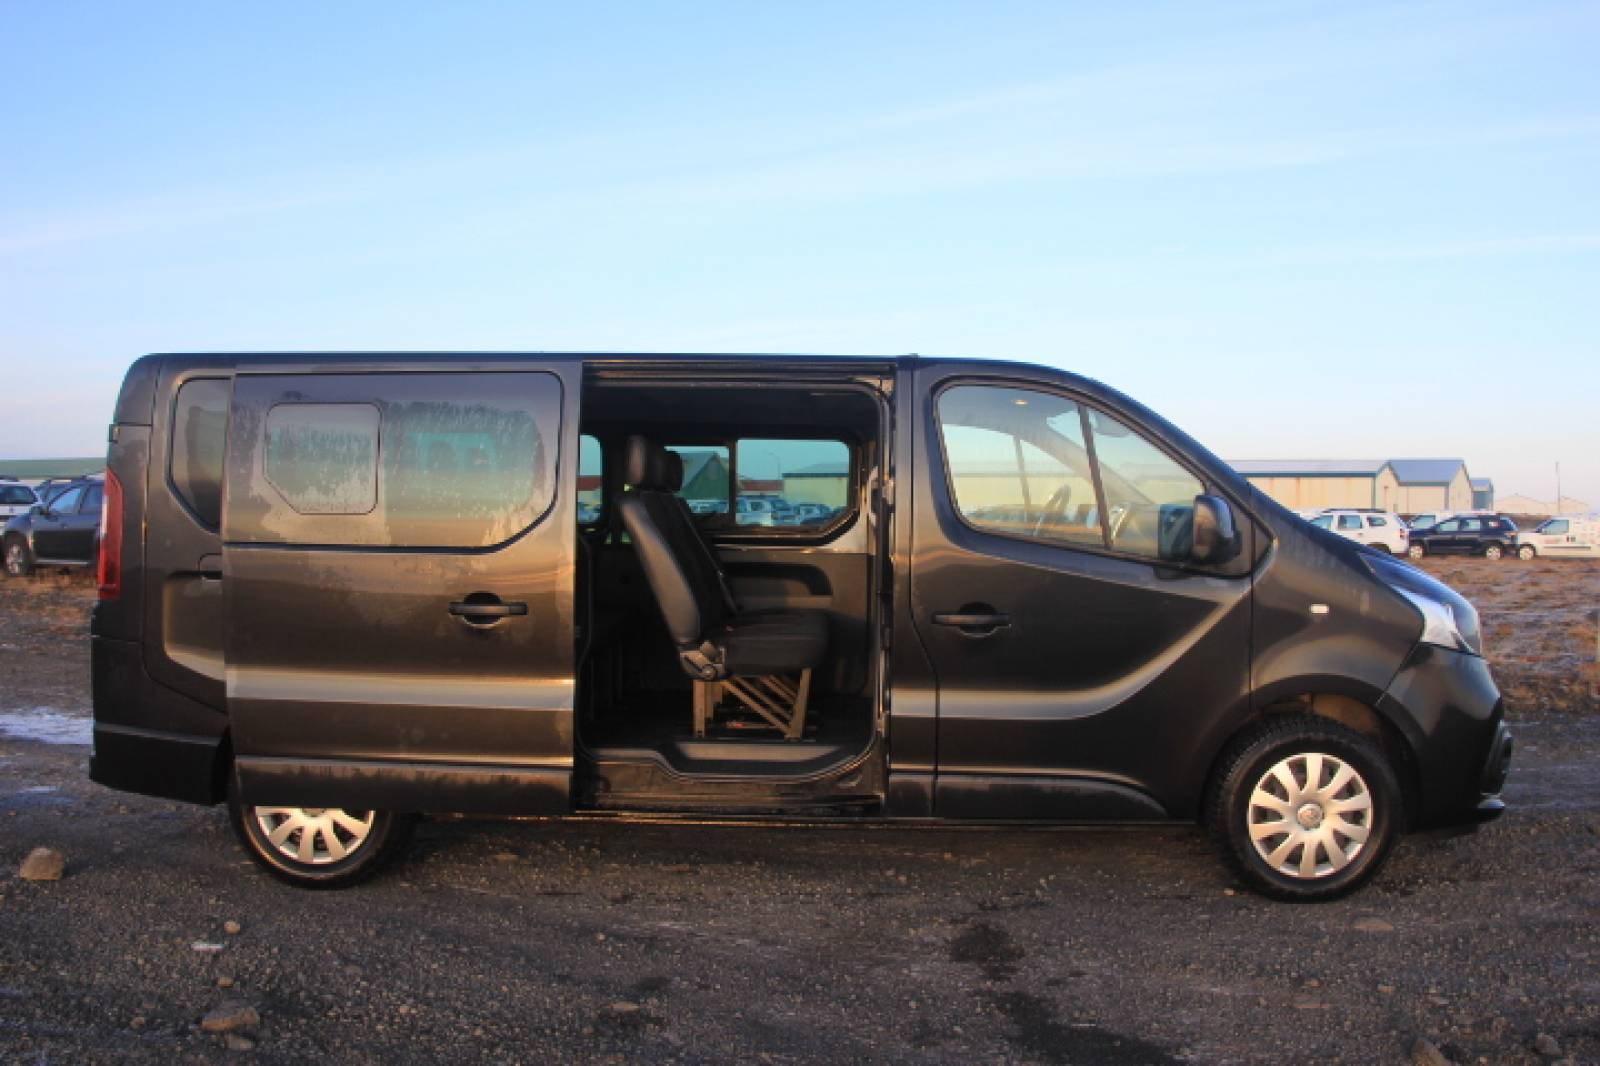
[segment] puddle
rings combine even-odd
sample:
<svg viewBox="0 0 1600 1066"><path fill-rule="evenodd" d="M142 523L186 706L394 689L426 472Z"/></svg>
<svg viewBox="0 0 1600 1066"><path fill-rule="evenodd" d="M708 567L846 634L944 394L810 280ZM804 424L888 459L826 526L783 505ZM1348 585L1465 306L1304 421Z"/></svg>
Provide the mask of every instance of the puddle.
<svg viewBox="0 0 1600 1066"><path fill-rule="evenodd" d="M66 714L48 707L36 707L30 710L0 712L0 736L52 744L88 746L92 744L92 718Z"/></svg>

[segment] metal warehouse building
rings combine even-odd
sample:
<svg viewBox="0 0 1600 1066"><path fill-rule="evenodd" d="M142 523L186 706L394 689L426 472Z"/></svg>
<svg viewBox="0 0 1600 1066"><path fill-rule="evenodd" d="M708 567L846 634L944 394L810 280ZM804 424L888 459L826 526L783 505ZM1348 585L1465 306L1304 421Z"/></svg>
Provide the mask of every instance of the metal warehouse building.
<svg viewBox="0 0 1600 1066"><path fill-rule="evenodd" d="M1390 509L1399 492L1399 482L1389 462L1384 460L1256 460L1233 462L1235 469L1271 498L1291 509L1304 510L1332 507L1353 507Z"/></svg>
<svg viewBox="0 0 1600 1066"><path fill-rule="evenodd" d="M1463 460L1456 459L1395 459L1387 460L1243 460L1232 463L1236 470L1269 496L1291 509L1305 510L1335 507L1376 508L1410 515L1440 509L1463 510L1474 508L1474 489Z"/></svg>

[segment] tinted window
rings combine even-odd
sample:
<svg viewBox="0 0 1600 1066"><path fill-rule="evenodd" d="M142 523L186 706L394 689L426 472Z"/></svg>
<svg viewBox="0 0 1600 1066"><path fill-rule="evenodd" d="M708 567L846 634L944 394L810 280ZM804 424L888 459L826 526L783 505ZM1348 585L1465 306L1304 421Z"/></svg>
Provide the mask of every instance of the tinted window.
<svg viewBox="0 0 1600 1066"><path fill-rule="evenodd" d="M231 382L225 379L192 379L181 386L176 395L170 449L170 475L173 488L202 522L215 529L220 523L224 456Z"/></svg>
<svg viewBox="0 0 1600 1066"><path fill-rule="evenodd" d="M1340 515L1338 518L1338 529L1343 530L1359 530L1362 526L1362 521L1360 517L1355 515Z"/></svg>
<svg viewBox="0 0 1600 1066"><path fill-rule="evenodd" d="M1331 530L1334 516L1328 515L1320 515L1311 520L1311 524L1325 530Z"/></svg>
<svg viewBox="0 0 1600 1066"><path fill-rule="evenodd" d="M1481 520L1469 518L1461 521L1461 529L1465 532L1479 532L1482 528Z"/></svg>
<svg viewBox="0 0 1600 1066"><path fill-rule="evenodd" d="M1080 406L1064 398L1025 390L960 385L942 392L937 405L954 506L970 524L985 531L1074 545L1105 546Z"/></svg>
<svg viewBox="0 0 1600 1066"><path fill-rule="evenodd" d="M369 513L376 507L379 410L372 404L279 404L269 411L266 421L263 470L266 479L295 511L304 515L355 515ZM448 441L431 442L423 459L430 470L445 478L459 472L452 446Z"/></svg>
<svg viewBox="0 0 1600 1066"><path fill-rule="evenodd" d="M692 513L698 515L727 514L729 510L730 452L726 446L689 445L675 445L668 448L680 456L683 463L683 482L677 494L688 503Z"/></svg>
<svg viewBox="0 0 1600 1066"><path fill-rule="evenodd" d="M580 438L578 484L577 498L578 504L578 525L583 526L592 526L600 519L603 495L603 454L601 444L594 436L584 434Z"/></svg>
<svg viewBox="0 0 1600 1066"><path fill-rule="evenodd" d="M1368 516L1366 520L1367 524L1372 527L1384 527L1388 525L1386 518L1379 516Z"/></svg>
<svg viewBox="0 0 1600 1066"><path fill-rule="evenodd" d="M102 507L103 497L103 485L96 483L85 490L84 498L78 509L80 513L99 513Z"/></svg>
<svg viewBox="0 0 1600 1066"><path fill-rule="evenodd" d="M742 439L736 442L735 451L741 500L765 500L770 505L774 525L818 528L830 525L850 508L850 448L841 441L766 439Z"/></svg>
<svg viewBox="0 0 1600 1066"><path fill-rule="evenodd" d="M74 486L56 494L50 501L49 508L52 513L63 514L76 512L84 490L82 486Z"/></svg>
<svg viewBox="0 0 1600 1066"><path fill-rule="evenodd" d="M1154 558L1183 558L1189 554L1193 499L1205 490L1200 482L1152 443L1117 420L1095 410L1089 416L1096 461L1104 496L1112 548Z"/></svg>
<svg viewBox="0 0 1600 1066"><path fill-rule="evenodd" d="M33 504L36 500L34 495L27 487L17 486L0 486L0 504L13 505Z"/></svg>
<svg viewBox="0 0 1600 1066"><path fill-rule="evenodd" d="M531 525L551 506L562 401L559 379L544 372L487 372L470 374L244 375L235 382L224 534L231 541L410 547L484 547L502 543Z"/></svg>
<svg viewBox="0 0 1600 1066"><path fill-rule="evenodd" d="M1447 520L1438 524L1432 528L1435 532L1444 533L1449 533L1458 532L1462 526L1460 520Z"/></svg>

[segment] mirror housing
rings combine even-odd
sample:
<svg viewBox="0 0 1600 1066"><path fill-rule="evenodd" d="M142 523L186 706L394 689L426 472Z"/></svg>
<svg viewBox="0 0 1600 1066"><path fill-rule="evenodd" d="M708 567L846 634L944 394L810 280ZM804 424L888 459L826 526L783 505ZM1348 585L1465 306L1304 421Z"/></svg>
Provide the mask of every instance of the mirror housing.
<svg viewBox="0 0 1600 1066"><path fill-rule="evenodd" d="M1227 501L1215 495L1203 494L1195 496L1193 507L1193 535L1190 562L1212 565L1226 563L1237 556L1241 548L1241 541L1232 510Z"/></svg>

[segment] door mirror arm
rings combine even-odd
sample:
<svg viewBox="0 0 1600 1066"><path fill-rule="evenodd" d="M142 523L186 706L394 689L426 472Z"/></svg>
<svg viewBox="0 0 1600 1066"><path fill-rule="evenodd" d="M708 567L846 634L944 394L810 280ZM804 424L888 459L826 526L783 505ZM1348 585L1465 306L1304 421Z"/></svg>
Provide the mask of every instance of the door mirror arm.
<svg viewBox="0 0 1600 1066"><path fill-rule="evenodd" d="M1227 501L1217 495L1201 494L1195 497L1193 507L1193 538L1189 561L1196 563L1214 565L1226 563L1236 557L1241 549L1241 541L1233 513Z"/></svg>

